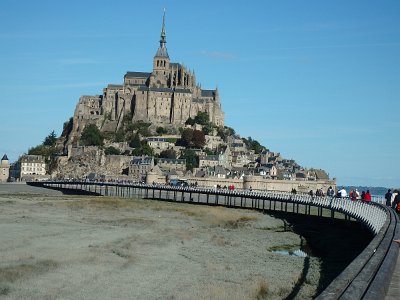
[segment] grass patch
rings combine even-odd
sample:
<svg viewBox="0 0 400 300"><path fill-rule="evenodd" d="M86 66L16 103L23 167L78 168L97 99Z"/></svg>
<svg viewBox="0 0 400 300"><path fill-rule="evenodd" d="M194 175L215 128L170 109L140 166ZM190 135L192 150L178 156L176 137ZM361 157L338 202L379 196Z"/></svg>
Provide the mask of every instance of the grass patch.
<svg viewBox="0 0 400 300"><path fill-rule="evenodd" d="M7 282L12 283L22 278L27 277L38 274L42 274L47 272L56 268L58 264L52 260L42 260L38 261L34 261L30 263L25 263L17 265L8 266L0 267L0 282Z"/></svg>
<svg viewBox="0 0 400 300"><path fill-rule="evenodd" d="M260 279L258 283L258 286L256 292L256 299L260 300L263 299L267 299L269 292L268 286L266 281L264 279Z"/></svg>

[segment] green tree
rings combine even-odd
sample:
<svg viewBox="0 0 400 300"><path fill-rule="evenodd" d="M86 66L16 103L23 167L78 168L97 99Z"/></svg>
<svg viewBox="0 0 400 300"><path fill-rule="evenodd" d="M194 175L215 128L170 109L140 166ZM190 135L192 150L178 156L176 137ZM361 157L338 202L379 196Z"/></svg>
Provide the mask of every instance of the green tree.
<svg viewBox="0 0 400 300"><path fill-rule="evenodd" d="M146 141L143 141L141 144L141 146L132 150L132 155L137 156L143 156L141 155L150 156L154 156L154 153L152 148L148 145Z"/></svg>
<svg viewBox="0 0 400 300"><path fill-rule="evenodd" d="M168 149L161 151L161 152L159 156L161 158L177 159L176 158L176 152L172 149Z"/></svg>
<svg viewBox="0 0 400 300"><path fill-rule="evenodd" d="M195 124L195 120L193 118L189 117L186 121L185 124L188 125L194 126L193 125Z"/></svg>
<svg viewBox="0 0 400 300"><path fill-rule="evenodd" d="M249 136L246 140L245 138L242 139L249 149L254 150L256 154L258 154L262 152L266 148L260 144L257 140L254 140L250 137Z"/></svg>
<svg viewBox="0 0 400 300"><path fill-rule="evenodd" d="M102 134L95 124L90 124L86 126L82 132L81 139L81 141L84 145L89 146L102 146L103 144L103 136Z"/></svg>
<svg viewBox="0 0 400 300"><path fill-rule="evenodd" d="M110 146L105 149L105 154L108 155L119 155L121 154L119 150L116 148L112 146Z"/></svg>
<svg viewBox="0 0 400 300"><path fill-rule="evenodd" d="M164 129L166 128L159 126L161 127L157 127L156 131L158 135L166 134L168 133L167 129Z"/></svg>
<svg viewBox="0 0 400 300"><path fill-rule="evenodd" d="M141 147L141 143L139 134L137 132L131 139L129 143L129 146L133 148L137 148Z"/></svg>
<svg viewBox="0 0 400 300"><path fill-rule="evenodd" d="M202 125L206 125L210 122L208 113L207 112L203 112L199 111L197 115L194 119L195 123Z"/></svg>
<svg viewBox="0 0 400 300"><path fill-rule="evenodd" d="M54 129L44 140L42 144L45 146L55 146L57 139L56 135L54 131Z"/></svg>
<svg viewBox="0 0 400 300"><path fill-rule="evenodd" d="M208 124L203 126L202 129L202 130L204 133L204 134L208 135L213 132L214 128L215 128L213 124L212 123L208 123Z"/></svg>
<svg viewBox="0 0 400 300"><path fill-rule="evenodd" d="M181 159L186 159L186 169L192 171L194 170L192 169L198 166L198 157L194 151L190 149L186 149L182 151Z"/></svg>

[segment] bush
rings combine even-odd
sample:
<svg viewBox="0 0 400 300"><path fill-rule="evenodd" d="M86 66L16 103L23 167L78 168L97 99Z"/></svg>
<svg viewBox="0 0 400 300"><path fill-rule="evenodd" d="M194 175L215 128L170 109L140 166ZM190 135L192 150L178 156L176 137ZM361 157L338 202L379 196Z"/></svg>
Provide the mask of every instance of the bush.
<svg viewBox="0 0 400 300"><path fill-rule="evenodd" d="M188 149L182 151L181 159L186 159L186 166L187 170L193 171L193 167L194 168L198 166L198 157L195 152L195 151Z"/></svg>
<svg viewBox="0 0 400 300"><path fill-rule="evenodd" d="M110 146L105 149L105 154L108 155L120 155L121 153L118 149L112 146Z"/></svg>
<svg viewBox="0 0 400 300"><path fill-rule="evenodd" d="M194 119L195 123L202 125L207 125L209 122L209 114L208 116L207 112L198 112L197 116Z"/></svg>
<svg viewBox="0 0 400 300"><path fill-rule="evenodd" d="M133 148L137 148L141 147L141 143L139 134L137 132L131 139L129 143L129 146Z"/></svg>
<svg viewBox="0 0 400 300"><path fill-rule="evenodd" d="M156 131L158 133L156 134L163 135L161 134L166 134L168 133L167 129L166 129L163 127L157 127Z"/></svg>
<svg viewBox="0 0 400 300"><path fill-rule="evenodd" d="M160 155L158 156L161 158L177 159L176 158L176 152L172 149L169 149L161 151Z"/></svg>
<svg viewBox="0 0 400 300"><path fill-rule="evenodd" d="M86 146L102 146L103 144L103 139L104 139L102 134L95 124L88 124L84 129L81 136L81 142Z"/></svg>

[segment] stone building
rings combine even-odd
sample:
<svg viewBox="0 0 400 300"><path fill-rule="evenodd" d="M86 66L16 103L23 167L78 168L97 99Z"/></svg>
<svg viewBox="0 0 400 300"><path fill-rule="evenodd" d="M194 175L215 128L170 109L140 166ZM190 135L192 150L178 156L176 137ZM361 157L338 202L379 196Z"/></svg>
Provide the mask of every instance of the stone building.
<svg viewBox="0 0 400 300"><path fill-rule="evenodd" d="M224 115L222 111L218 89L204 89L197 83L195 73L180 63L171 62L166 46L165 14L164 14L161 32L160 44L153 59L153 68L151 72L127 72L124 77L123 84L109 84L103 91L102 95L81 97L76 107L73 120L73 128L69 143L73 143L87 123L94 123L104 131L113 131L120 127L125 116L129 117L134 121L142 121L154 124L169 124L183 127L189 117L194 118L198 112L207 112L211 122L218 126L224 126Z"/></svg>
<svg viewBox="0 0 400 300"><path fill-rule="evenodd" d="M140 181L145 181L147 173L154 167L154 158L145 156L147 157L141 156L143 157L134 157L131 161L129 165L129 175L133 180Z"/></svg>
<svg viewBox="0 0 400 300"><path fill-rule="evenodd" d="M158 163L159 168L164 171L169 171L174 170L184 172L186 171L186 159L175 159L163 158L159 158Z"/></svg>
<svg viewBox="0 0 400 300"><path fill-rule="evenodd" d="M199 158L199 168L207 167L211 167L218 166L219 164L219 156L217 155L200 155Z"/></svg>
<svg viewBox="0 0 400 300"><path fill-rule="evenodd" d="M40 155L23 155L20 159L20 179L22 180L26 180L31 179L40 178L45 175L46 175L46 165L44 157Z"/></svg>
<svg viewBox="0 0 400 300"><path fill-rule="evenodd" d="M0 182L7 182L9 177L10 167L9 160L6 154L5 153L1 160L0 165Z"/></svg>

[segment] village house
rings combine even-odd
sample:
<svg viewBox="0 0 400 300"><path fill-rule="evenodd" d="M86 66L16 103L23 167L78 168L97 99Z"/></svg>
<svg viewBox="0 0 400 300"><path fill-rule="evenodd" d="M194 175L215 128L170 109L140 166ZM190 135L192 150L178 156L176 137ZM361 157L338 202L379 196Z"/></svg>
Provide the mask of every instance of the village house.
<svg viewBox="0 0 400 300"><path fill-rule="evenodd" d="M219 156L217 155L200 155L199 158L199 168L210 167L218 166L219 164Z"/></svg>
<svg viewBox="0 0 400 300"><path fill-rule="evenodd" d="M20 179L23 180L30 180L37 179L41 178L46 175L46 166L45 159L43 156L39 155L23 155L20 159Z"/></svg>
<svg viewBox="0 0 400 300"><path fill-rule="evenodd" d="M172 170L184 172L186 171L186 159L175 159L163 158L159 158L157 164L159 168L163 171L172 171Z"/></svg>
<svg viewBox="0 0 400 300"><path fill-rule="evenodd" d="M140 181L145 181L147 173L154 167L154 157L142 156L140 157L134 157L131 161L129 165L129 175L133 180Z"/></svg>

